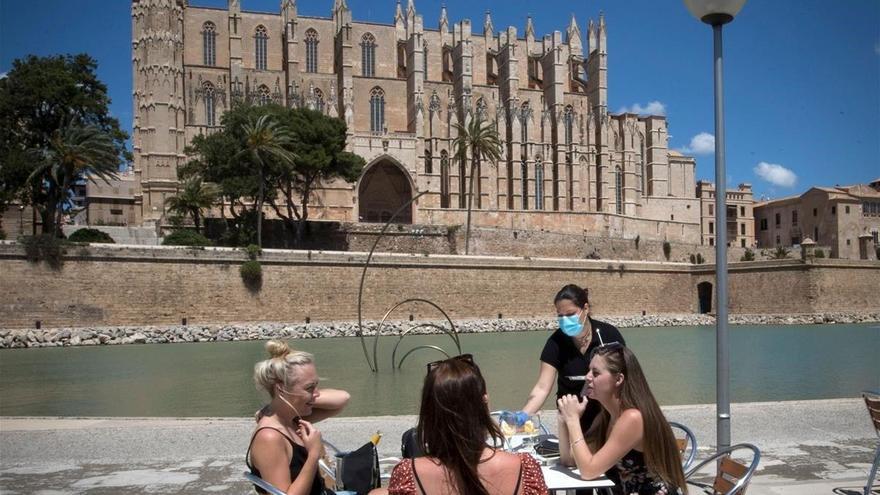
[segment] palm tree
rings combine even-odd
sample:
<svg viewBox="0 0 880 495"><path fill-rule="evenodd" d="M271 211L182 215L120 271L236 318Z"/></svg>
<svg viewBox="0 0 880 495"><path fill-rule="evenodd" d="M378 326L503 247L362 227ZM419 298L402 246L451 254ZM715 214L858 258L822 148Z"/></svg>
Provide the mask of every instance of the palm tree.
<svg viewBox="0 0 880 495"><path fill-rule="evenodd" d="M281 125L268 113L255 118L250 118L242 127L243 141L243 149L233 158L247 157L259 168L259 189L257 203L257 244L262 248L262 228L263 208L265 192L265 179L267 163L274 160L287 164L291 164L296 157L288 148L292 145L293 139L288 129Z"/></svg>
<svg viewBox="0 0 880 495"><path fill-rule="evenodd" d="M456 151L457 160L466 161L469 151L471 156L470 176L467 209L467 220L465 254L469 254L469 245L471 226L471 216L474 188L475 173L478 164L485 159L495 165L501 157L502 146L496 126L491 122L484 122L482 116L478 115L465 124L457 123L453 125L458 134L453 141L453 147Z"/></svg>
<svg viewBox="0 0 880 495"><path fill-rule="evenodd" d="M51 229L54 236L59 236L64 206L70 196L72 186L76 181L86 178L94 182L96 178L107 182L118 177L119 154L111 136L100 128L90 125L84 125L71 121L61 128L54 131L48 142L48 147L38 152L41 163L30 175L29 180L44 188L49 199L46 217L52 221Z"/></svg>
<svg viewBox="0 0 880 495"><path fill-rule="evenodd" d="M203 182L202 177L194 177L184 182L183 190L178 192L176 196L171 197L166 200L166 204L172 212L182 215L190 215L195 225L196 231L200 231L200 222L202 210L209 208L217 201L219 193L217 186L211 183Z"/></svg>

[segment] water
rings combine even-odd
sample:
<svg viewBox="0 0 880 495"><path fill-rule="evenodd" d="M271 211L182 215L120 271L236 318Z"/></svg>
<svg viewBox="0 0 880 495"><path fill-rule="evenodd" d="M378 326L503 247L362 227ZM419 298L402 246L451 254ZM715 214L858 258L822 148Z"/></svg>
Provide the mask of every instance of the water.
<svg viewBox="0 0 880 495"><path fill-rule="evenodd" d="M263 341L6 350L0 352L0 415L237 417L252 415L266 398L254 388L251 379L253 364L263 357ZM731 326L731 401L742 402L855 397L864 389L880 389L880 324L854 325L766 326ZM426 362L443 358L437 351L419 350L409 357L401 370L391 370L391 353L397 337L380 338L378 374L370 373L357 338L298 340L292 344L316 355L323 386L347 389L353 398L343 415L356 416L416 413ZM623 329L625 338L640 360L657 400L663 405L715 403L714 326ZM461 335L462 351L474 354L488 381L491 409L511 409L521 407L538 374L539 356L548 332L524 332L520 333ZM409 336L403 341L397 357L419 344L434 344L456 352L447 336Z"/></svg>

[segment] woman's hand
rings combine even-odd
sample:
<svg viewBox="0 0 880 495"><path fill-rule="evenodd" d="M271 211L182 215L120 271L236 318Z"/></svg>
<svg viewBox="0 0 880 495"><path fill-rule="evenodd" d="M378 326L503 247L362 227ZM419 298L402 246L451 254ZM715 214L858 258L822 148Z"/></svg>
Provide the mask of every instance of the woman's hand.
<svg viewBox="0 0 880 495"><path fill-rule="evenodd" d="M307 421L303 420L300 420L297 435L302 441L310 456L320 456L323 447L322 442L322 437L320 431Z"/></svg>
<svg viewBox="0 0 880 495"><path fill-rule="evenodd" d="M557 404L560 414L565 421L579 421L587 406L588 400L586 397L579 399L576 395L568 394L558 399Z"/></svg>

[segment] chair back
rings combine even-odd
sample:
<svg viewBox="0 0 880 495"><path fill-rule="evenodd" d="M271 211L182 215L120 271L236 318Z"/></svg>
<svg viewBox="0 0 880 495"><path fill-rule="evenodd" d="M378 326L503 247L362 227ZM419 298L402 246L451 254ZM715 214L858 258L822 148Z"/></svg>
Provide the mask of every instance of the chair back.
<svg viewBox="0 0 880 495"><path fill-rule="evenodd" d="M754 445L742 443L721 450L714 455L702 461L688 470L685 476L689 483L691 478L705 465L720 460L711 488L714 495L743 495L760 461L760 450ZM742 463L731 458L731 453L749 449L752 453L752 460L748 463ZM693 483L699 486L701 484Z"/></svg>
<svg viewBox="0 0 880 495"><path fill-rule="evenodd" d="M695 435L689 428L682 424L675 422L668 422L669 426L673 429L673 433L676 438L676 442L678 450L682 458L682 468L686 471L693 463L695 459L697 451L697 444ZM679 435L679 431L683 434Z"/></svg>
<svg viewBox="0 0 880 495"><path fill-rule="evenodd" d="M251 483L256 487L258 487L266 492L271 495L286 495L286 493L259 477L248 471L244 471L244 477Z"/></svg>
<svg viewBox="0 0 880 495"><path fill-rule="evenodd" d="M864 399L871 419L877 435L880 436L880 395L870 392L863 392L862 395Z"/></svg>

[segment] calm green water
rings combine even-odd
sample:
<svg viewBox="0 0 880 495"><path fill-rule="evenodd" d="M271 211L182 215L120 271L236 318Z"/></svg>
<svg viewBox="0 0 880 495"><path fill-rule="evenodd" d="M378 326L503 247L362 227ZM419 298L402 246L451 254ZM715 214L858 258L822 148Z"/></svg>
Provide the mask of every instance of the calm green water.
<svg viewBox="0 0 880 495"><path fill-rule="evenodd" d="M0 352L0 415L83 416L250 416L264 401L251 382L252 365L263 357L263 341L238 342L8 350ZM854 397L864 389L880 389L880 324L858 325L768 326L731 326L731 398L735 402ZM316 355L323 386L347 389L353 396L345 416L415 414L426 362L442 358L436 351L418 351L409 357L402 370L391 371L391 351L397 337L380 339L380 373L370 373L356 338L300 340L293 344ZM623 329L624 337L640 359L656 397L663 404L715 403L714 327ZM548 332L525 332L521 333L462 335L462 351L473 353L487 377L492 409L519 408L537 376L539 355ZM419 344L435 344L454 351L448 336L411 336L404 340L398 355Z"/></svg>

